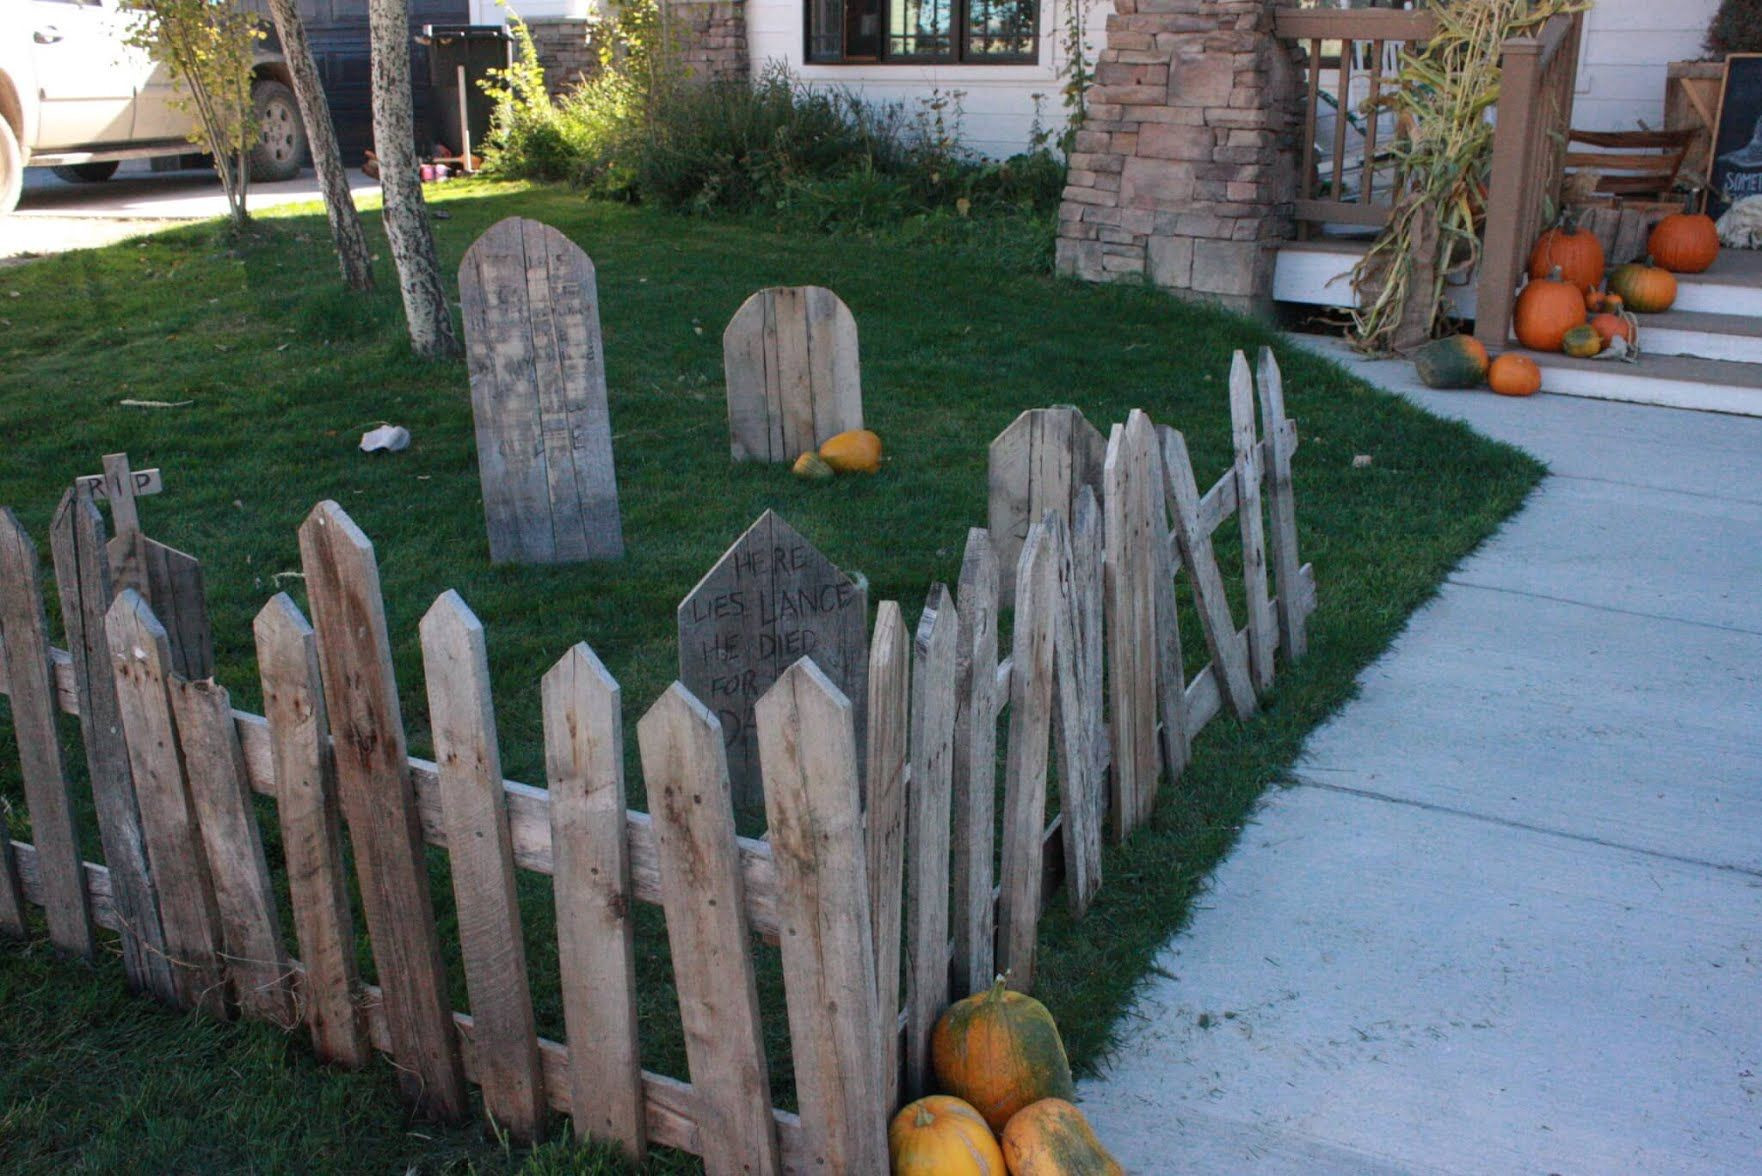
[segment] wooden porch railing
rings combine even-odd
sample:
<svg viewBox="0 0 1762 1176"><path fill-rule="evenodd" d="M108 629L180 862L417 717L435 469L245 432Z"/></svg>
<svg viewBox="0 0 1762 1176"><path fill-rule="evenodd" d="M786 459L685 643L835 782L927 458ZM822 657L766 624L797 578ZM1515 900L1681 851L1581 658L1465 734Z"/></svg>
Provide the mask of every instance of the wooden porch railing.
<svg viewBox="0 0 1762 1176"><path fill-rule="evenodd" d="M1387 224L1395 192L1393 168L1383 161L1384 184L1379 188L1378 153L1389 148L1388 130L1374 114L1388 74L1383 67L1388 46L1426 40L1435 28L1435 18L1426 10L1281 8L1274 10L1275 36L1307 47L1301 169L1294 208L1299 237L1310 238L1325 224L1377 227ZM1564 14L1549 21L1536 36L1512 37L1504 44L1482 255L1476 279L1476 337L1493 346L1505 345L1516 291L1530 244L1541 230L1546 207L1558 201L1582 28L1582 14ZM1334 107L1332 135L1318 132L1325 106ZM1354 98L1356 79L1366 79L1362 97Z"/></svg>

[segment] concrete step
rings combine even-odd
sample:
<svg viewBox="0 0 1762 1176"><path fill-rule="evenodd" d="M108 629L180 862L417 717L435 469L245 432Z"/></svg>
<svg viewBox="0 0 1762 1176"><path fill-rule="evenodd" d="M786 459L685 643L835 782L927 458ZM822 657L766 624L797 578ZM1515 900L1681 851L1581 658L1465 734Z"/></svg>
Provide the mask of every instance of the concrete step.
<svg viewBox="0 0 1762 1176"><path fill-rule="evenodd" d="M1550 393L1762 417L1762 364L1659 354L1644 354L1637 363L1590 359L1577 359L1558 354L1522 351L1536 361L1543 371L1542 391ZM1642 345L1648 343L1647 328L1642 324Z"/></svg>
<svg viewBox="0 0 1762 1176"><path fill-rule="evenodd" d="M1746 363L1762 363L1762 317L1733 313L1715 313L1678 309L1663 313L1637 316L1642 352L1652 356L1685 356Z"/></svg>
<svg viewBox="0 0 1762 1176"><path fill-rule="evenodd" d="M1723 315L1762 316L1762 257L1747 251L1723 250L1713 266L1701 274L1677 274L1678 295L1672 310Z"/></svg>

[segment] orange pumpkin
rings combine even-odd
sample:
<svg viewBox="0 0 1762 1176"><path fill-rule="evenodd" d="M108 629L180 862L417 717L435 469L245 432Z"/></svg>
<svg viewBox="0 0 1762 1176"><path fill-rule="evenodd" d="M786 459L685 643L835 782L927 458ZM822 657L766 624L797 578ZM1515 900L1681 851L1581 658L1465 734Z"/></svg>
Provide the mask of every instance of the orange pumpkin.
<svg viewBox="0 0 1762 1176"><path fill-rule="evenodd" d="M1602 284L1606 266L1604 253L1598 238L1589 231L1579 229L1568 212L1562 215L1558 224L1544 232L1535 243L1529 256L1528 273L1532 279L1548 277L1557 267L1565 281L1580 289L1594 288Z"/></svg>
<svg viewBox="0 0 1762 1176"><path fill-rule="evenodd" d="M1012 1176L1125 1176L1125 1169L1107 1152L1078 1108L1063 1099L1049 1098L1034 1103L1014 1116L1003 1131L1003 1151Z"/></svg>
<svg viewBox="0 0 1762 1176"><path fill-rule="evenodd" d="M1620 337L1630 344L1634 343L1637 337L1637 327L1630 319L1619 314L1605 312L1594 316L1589 324L1601 337L1605 346L1615 337Z"/></svg>
<svg viewBox="0 0 1762 1176"><path fill-rule="evenodd" d="M1542 351L1559 351L1566 331L1587 321L1587 314L1581 287L1561 280L1561 270L1556 266L1547 278L1531 278L1518 295L1513 312L1513 326L1518 339L1525 347Z"/></svg>
<svg viewBox="0 0 1762 1176"><path fill-rule="evenodd" d="M994 1130L1001 1130L1018 1110L1045 1097L1073 1098L1074 1090L1067 1057L1052 1017L1039 1001L1008 989L1001 975L992 988L952 1004L937 1021L931 1038L932 1067L940 1087L971 1104Z"/></svg>
<svg viewBox="0 0 1762 1176"><path fill-rule="evenodd" d="M1006 1162L989 1125L972 1106L953 1096L933 1095L918 1100L902 1108L891 1122L888 1135L893 1176L1006 1176Z"/></svg>
<svg viewBox="0 0 1762 1176"><path fill-rule="evenodd" d="M1705 214L1674 213L1660 220L1652 229L1648 239L1647 250L1661 268L1677 273L1699 273L1705 271L1716 259L1719 249L1719 239L1714 220Z"/></svg>
<svg viewBox="0 0 1762 1176"><path fill-rule="evenodd" d="M1515 353L1505 353L1493 359L1489 367L1488 378L1489 387L1498 394L1510 396L1529 396L1538 391L1541 385L1541 371L1538 365L1526 356Z"/></svg>
<svg viewBox="0 0 1762 1176"><path fill-rule="evenodd" d="M1622 298L1624 304L1629 310L1639 313L1660 313L1669 309L1674 302L1677 292L1676 278L1667 270L1652 264L1649 257L1645 263L1629 263L1617 267L1610 275L1610 290Z"/></svg>

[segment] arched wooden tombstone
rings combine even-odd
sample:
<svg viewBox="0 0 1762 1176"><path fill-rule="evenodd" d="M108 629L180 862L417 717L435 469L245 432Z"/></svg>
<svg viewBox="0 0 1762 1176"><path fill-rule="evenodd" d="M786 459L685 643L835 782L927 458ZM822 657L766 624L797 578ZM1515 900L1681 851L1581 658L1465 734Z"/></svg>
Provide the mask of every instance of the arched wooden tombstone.
<svg viewBox="0 0 1762 1176"><path fill-rule="evenodd" d="M806 655L851 701L861 756L866 709L868 653L866 588L839 569L773 511L766 511L727 551L677 608L679 680L719 718L725 742L729 774L736 802L745 807L763 804L754 706L787 668Z"/></svg>
<svg viewBox="0 0 1762 1176"><path fill-rule="evenodd" d="M616 485L594 266L586 254L554 228L524 218L508 218L491 227L467 251L459 273L477 447L491 557L494 562L555 563L623 557L624 551Z"/></svg>
<svg viewBox="0 0 1762 1176"><path fill-rule="evenodd" d="M1055 510L1068 527L1075 523L1075 506L1083 486L1090 486L1100 498L1106 440L1075 406L1062 405L1024 411L990 443L988 463L988 527L999 570L1000 588L1007 599L1014 591L1017 561L1030 526L1041 521L1047 510Z"/></svg>
<svg viewBox="0 0 1762 1176"><path fill-rule="evenodd" d="M730 321L723 338L732 457L734 461L790 462L838 433L863 427L857 328L852 314L836 294L820 286L766 288L748 298Z"/></svg>

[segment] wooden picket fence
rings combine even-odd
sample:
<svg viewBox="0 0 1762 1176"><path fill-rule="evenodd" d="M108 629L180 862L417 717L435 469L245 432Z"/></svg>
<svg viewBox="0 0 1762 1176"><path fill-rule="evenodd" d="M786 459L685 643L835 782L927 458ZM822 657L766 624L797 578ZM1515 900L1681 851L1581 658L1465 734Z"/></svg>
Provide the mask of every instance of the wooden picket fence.
<svg viewBox="0 0 1762 1176"><path fill-rule="evenodd" d="M254 623L265 716L234 711L223 685L184 672L206 641L199 575L139 532L126 462L74 484L54 518L51 540L68 651L50 647L36 549L9 510L0 512L0 685L10 695L35 843L0 841L0 933L23 934L25 903L42 905L56 947L90 957L97 926L117 932L130 985L171 1005L307 1028L320 1058L350 1068L387 1053L418 1110L452 1120L467 1113L467 1081L481 1086L485 1113L518 1140L539 1136L548 1110L569 1113L579 1134L617 1141L634 1156L657 1144L701 1154L709 1172L885 1172L887 1113L930 1087L930 1029L944 1005L1004 972L1014 988L1032 988L1039 916L1058 886L1080 916L1100 889L1103 830L1123 839L1150 815L1160 782L1178 780L1193 737L1225 707L1246 718L1273 681L1276 651L1300 657L1315 585L1298 558L1290 465L1296 442L1270 352L1261 357L1259 392L1240 354L1230 376L1235 463L1200 495L1181 435L1135 411L1107 442L1100 497L1088 486L1029 528L1016 567L1011 650L999 656L999 569L988 531L971 530L956 590L933 585L914 632L896 601L879 605L872 637L863 761L850 702L805 658L785 673L757 704L767 836L737 836L722 733L714 715L676 683L635 724L648 812L627 808L620 688L587 645L572 647L542 679L547 788L502 778L483 628L457 593L443 593L419 625L435 763L408 756L373 546L336 503L320 503L299 529L311 622L285 593L269 600ZM664 907L691 1081L640 1068L632 902ZM520 868L553 876L566 1043L536 1034L515 881ZM798 1111L775 1108L760 1025L751 935L780 947ZM470 1014L451 1010L424 848L448 850ZM56 710L79 716L105 864L81 861L74 801L55 731ZM1210 537L1232 516L1241 525L1247 624L1236 629ZM255 796L274 799L298 956L284 942ZM1184 568L1212 661L1189 681L1182 671L1176 575ZM378 986L358 976L343 843L351 843ZM96 499L108 497L124 545L106 539ZM1053 751L1058 752L1058 816L1047 821ZM1006 737L1000 815L995 744Z"/></svg>

